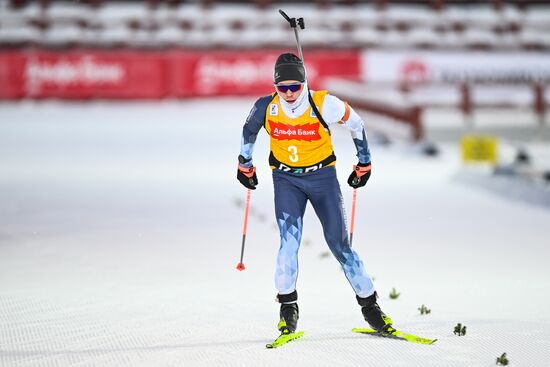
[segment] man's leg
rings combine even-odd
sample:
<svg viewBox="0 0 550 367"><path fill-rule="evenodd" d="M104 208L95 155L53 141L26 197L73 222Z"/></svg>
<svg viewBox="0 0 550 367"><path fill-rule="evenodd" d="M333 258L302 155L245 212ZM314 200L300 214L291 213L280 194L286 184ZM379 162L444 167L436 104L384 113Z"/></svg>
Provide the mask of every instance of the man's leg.
<svg viewBox="0 0 550 367"><path fill-rule="evenodd" d="M349 245L343 205L343 201L335 170L332 166L319 171L324 175L318 175L314 188L310 194L309 198L322 224L325 237L330 249L341 265L347 278L354 290L364 318L374 329L385 331L391 327L392 320L382 312L377 302L377 297L371 277L366 273L363 263L357 254Z"/></svg>
<svg viewBox="0 0 550 367"><path fill-rule="evenodd" d="M302 221L307 201L307 197L296 184L298 179L295 177L275 170L273 175L276 218L279 228L281 241L277 259L275 277L275 284L278 291L278 300L281 304L280 311L280 320L278 328L282 333L290 333L296 330L299 316L298 311L296 284L298 275L298 254L302 233Z"/></svg>
<svg viewBox="0 0 550 367"><path fill-rule="evenodd" d="M362 298L372 296L375 291L371 277L366 273L364 265L359 256L349 245L346 220L340 188L336 175L336 171L334 167L326 167L315 173L315 179L312 181L311 188L308 192L309 198L322 225L325 239L331 251L343 268L346 277L357 295Z"/></svg>
<svg viewBox="0 0 550 367"><path fill-rule="evenodd" d="M291 175L285 174L275 170L273 174L275 207L276 217L279 228L281 241L276 264L275 283L277 289L280 295L286 295L295 291L298 272L298 252L301 240L302 232L302 219L304 214L307 201L307 197L295 183L297 178Z"/></svg>

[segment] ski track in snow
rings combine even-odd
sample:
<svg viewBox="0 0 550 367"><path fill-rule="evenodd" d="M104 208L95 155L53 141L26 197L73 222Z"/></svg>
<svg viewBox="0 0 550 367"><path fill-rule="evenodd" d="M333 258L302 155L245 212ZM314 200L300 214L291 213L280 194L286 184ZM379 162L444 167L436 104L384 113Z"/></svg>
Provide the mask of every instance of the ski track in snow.
<svg viewBox="0 0 550 367"><path fill-rule="evenodd" d="M254 99L230 99L121 103L26 102L0 105L0 366L490 366L505 351L512 366L550 366L550 284L548 234L550 211L454 181L461 168L457 146L445 145L439 158L425 159L407 146L371 146L374 159L373 177L365 189L359 189L354 246L375 279L382 307L403 331L439 340L435 345L427 346L354 334L350 329L365 325L349 284L325 245L320 226L310 206L306 209L298 288L300 300L300 330L306 331L303 338L271 351L264 347L277 336L278 305L274 301L273 273L279 237L273 217L273 192L268 164L268 138L262 130L253 155L259 172L260 188L252 193L252 208L245 253L245 272L235 270L240 250L245 191L234 178L241 128ZM351 201L351 190L344 184L356 157L349 133L341 129L333 133L340 179L347 209ZM459 322L467 326L466 336L453 336L453 327ZM421 317L417 308L426 303L433 313ZM402 294L396 301L387 297L393 286Z"/></svg>

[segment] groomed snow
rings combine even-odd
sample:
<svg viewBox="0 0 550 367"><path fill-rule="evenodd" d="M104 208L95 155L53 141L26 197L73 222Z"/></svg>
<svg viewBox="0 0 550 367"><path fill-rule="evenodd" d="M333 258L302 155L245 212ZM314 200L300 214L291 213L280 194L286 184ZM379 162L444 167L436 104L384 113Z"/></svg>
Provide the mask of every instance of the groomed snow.
<svg viewBox="0 0 550 367"><path fill-rule="evenodd" d="M268 138L262 131L254 153L261 185L252 195L252 208L245 254L246 271L238 272L245 191L234 178L241 128L253 98L126 103L95 103L29 102L0 105L0 366L491 366L506 351L511 366L550 366L550 273L548 269L550 212L547 207L526 204L455 180L462 169L456 144L443 145L441 157L426 159L407 146L372 146L374 170L367 187L359 190L354 245L376 282L382 307L394 320L396 326L412 333L439 339L435 345L425 346L352 334L351 328L365 325L352 291L326 245L312 209L308 206L300 258L300 328L306 332L304 338L277 350L268 350L263 346L277 336L278 305L274 301L273 273L279 233L274 225L272 183L267 163ZM333 132L340 180L349 210L352 191L344 182L356 157L351 139L344 129ZM459 337L452 334L457 322L467 325L467 335ZM395 301L387 297L393 286L403 294ZM433 313L421 316L417 310L424 303Z"/></svg>

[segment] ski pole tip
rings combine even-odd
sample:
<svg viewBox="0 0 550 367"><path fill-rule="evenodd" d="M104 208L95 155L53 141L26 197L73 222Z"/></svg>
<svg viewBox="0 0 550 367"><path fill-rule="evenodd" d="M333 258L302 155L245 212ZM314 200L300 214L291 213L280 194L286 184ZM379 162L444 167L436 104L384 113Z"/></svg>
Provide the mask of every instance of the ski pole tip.
<svg viewBox="0 0 550 367"><path fill-rule="evenodd" d="M235 268L240 271L246 270L245 269L245 267L243 263L238 263L237 267Z"/></svg>

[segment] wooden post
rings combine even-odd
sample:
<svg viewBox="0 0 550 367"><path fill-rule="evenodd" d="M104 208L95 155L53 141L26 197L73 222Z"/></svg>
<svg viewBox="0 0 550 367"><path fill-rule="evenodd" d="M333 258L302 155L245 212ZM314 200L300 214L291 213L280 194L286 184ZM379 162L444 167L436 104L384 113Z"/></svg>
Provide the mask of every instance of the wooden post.
<svg viewBox="0 0 550 367"><path fill-rule="evenodd" d="M415 141L420 141L423 137L424 134L421 122L421 116L422 110L420 107L416 106L412 108L411 115L412 113L411 121L413 126L414 132L414 137Z"/></svg>
<svg viewBox="0 0 550 367"><path fill-rule="evenodd" d="M471 91L471 87L466 83L461 84L461 105L460 107L462 111L467 127L473 128L472 108Z"/></svg>
<svg viewBox="0 0 550 367"><path fill-rule="evenodd" d="M538 117L539 121L539 126L542 127L544 126L545 122L546 107L544 95L544 86L538 83L533 85L534 101L534 105L533 103L534 110Z"/></svg>

